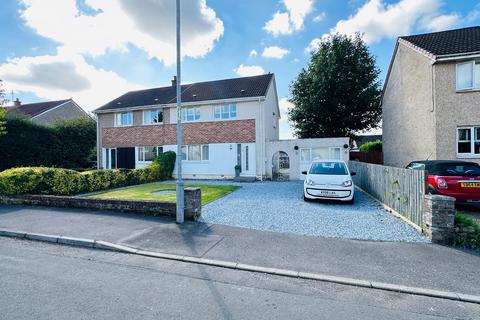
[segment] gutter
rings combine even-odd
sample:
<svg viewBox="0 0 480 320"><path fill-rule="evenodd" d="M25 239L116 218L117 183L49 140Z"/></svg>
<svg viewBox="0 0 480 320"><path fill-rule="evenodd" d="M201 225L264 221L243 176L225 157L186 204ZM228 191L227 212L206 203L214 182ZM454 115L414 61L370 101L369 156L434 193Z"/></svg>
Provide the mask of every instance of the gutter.
<svg viewBox="0 0 480 320"><path fill-rule="evenodd" d="M266 100L266 96L261 96L257 97L237 98L231 99L209 100L189 102L182 102L182 107L197 106L205 105L222 104L230 103L237 102L235 103L245 102L258 101L262 101ZM139 110L143 110L153 108L171 108L176 107L176 103L167 103L169 104L147 105L129 107L121 108L123 107L101 110L94 110L93 113L97 114L117 112L132 111Z"/></svg>

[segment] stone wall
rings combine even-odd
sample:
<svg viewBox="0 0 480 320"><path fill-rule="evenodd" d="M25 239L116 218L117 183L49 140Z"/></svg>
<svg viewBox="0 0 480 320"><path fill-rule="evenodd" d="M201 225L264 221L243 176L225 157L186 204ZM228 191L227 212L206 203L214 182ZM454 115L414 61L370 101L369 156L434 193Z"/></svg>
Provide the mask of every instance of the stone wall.
<svg viewBox="0 0 480 320"><path fill-rule="evenodd" d="M176 217L176 203L168 202L141 200L134 200L96 199L91 198L62 196L32 195L23 195L21 196L0 196L0 203L8 205L19 205L38 206L68 208L76 208L92 210L105 210L117 212L123 212L139 214L149 216L161 216ZM185 188L185 219L195 221L201 216L201 190L198 188Z"/></svg>
<svg viewBox="0 0 480 320"><path fill-rule="evenodd" d="M423 218L424 224L424 231L431 241L435 243L446 244L452 244L454 239L455 231L455 198L445 196L428 194L424 199L424 214Z"/></svg>

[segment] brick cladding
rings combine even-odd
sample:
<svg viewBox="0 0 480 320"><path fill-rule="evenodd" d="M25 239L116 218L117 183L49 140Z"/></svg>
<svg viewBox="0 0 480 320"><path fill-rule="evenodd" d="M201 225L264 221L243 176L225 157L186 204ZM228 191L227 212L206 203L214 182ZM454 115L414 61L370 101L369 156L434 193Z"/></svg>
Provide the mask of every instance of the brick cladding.
<svg viewBox="0 0 480 320"><path fill-rule="evenodd" d="M190 123L183 123L183 144L189 145L194 144L236 143L248 143L255 142L255 120L236 120L234 121L204 122ZM127 147L144 146L167 145L176 144L176 125L172 124L166 124L164 125L140 126L103 129L103 142L102 147Z"/></svg>

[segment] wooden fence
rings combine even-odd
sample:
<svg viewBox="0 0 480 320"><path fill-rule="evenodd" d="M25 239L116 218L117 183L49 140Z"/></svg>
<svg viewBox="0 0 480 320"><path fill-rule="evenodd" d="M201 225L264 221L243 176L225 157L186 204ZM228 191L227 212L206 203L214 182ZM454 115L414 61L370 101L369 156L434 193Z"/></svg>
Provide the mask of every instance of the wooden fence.
<svg viewBox="0 0 480 320"><path fill-rule="evenodd" d="M362 162L374 164L379 164L383 165L383 154L382 152L374 151L363 152L355 151L351 151L350 154L350 160L356 160Z"/></svg>
<svg viewBox="0 0 480 320"><path fill-rule="evenodd" d="M423 206L426 189L426 172L424 171L391 167L373 164L362 163L357 161L349 161L349 167L351 172L356 172L356 175L352 177L355 184L369 194L421 228L424 228L423 217Z"/></svg>

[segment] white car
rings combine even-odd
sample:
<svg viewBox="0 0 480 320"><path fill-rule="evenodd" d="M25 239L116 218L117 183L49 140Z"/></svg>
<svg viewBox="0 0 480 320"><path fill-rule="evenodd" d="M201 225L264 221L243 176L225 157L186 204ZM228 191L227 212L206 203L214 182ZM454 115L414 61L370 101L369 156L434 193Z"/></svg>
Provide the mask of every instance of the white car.
<svg viewBox="0 0 480 320"><path fill-rule="evenodd" d="M351 176L355 175L355 172L350 172L347 165L344 161L334 160L323 160L312 162L308 171L301 172L307 175L304 184L304 201L310 201L315 199L338 200L353 203L354 201L354 184Z"/></svg>

